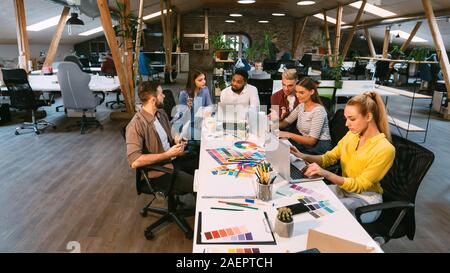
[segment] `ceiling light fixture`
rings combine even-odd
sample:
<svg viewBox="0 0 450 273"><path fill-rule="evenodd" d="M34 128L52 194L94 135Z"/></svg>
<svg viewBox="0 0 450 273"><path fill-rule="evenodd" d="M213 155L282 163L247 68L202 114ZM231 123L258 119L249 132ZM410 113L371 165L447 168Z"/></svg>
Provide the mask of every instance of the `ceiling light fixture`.
<svg viewBox="0 0 450 273"><path fill-rule="evenodd" d="M372 14L376 16L383 17L383 18L396 16L397 14L387 10L368 3L367 2L364 8L364 11ZM351 6L358 9L361 7L362 3L362 1L357 1L359 2L356 2L349 4Z"/></svg>
<svg viewBox="0 0 450 273"><path fill-rule="evenodd" d="M313 1L301 1L297 2L297 5L303 6L312 5L313 5L317 2Z"/></svg>
<svg viewBox="0 0 450 273"><path fill-rule="evenodd" d="M277 16L282 17L280 16L285 16L285 14L283 13L272 13L272 16Z"/></svg>
<svg viewBox="0 0 450 273"><path fill-rule="evenodd" d="M333 18L329 16L327 16L327 22L334 24L336 24L336 19ZM313 15L313 16L319 19L324 20L324 17L322 13L320 13ZM347 24L343 21L341 21L341 24Z"/></svg>
<svg viewBox="0 0 450 273"><path fill-rule="evenodd" d="M103 31L103 27L99 27L92 29L81 33L79 34L77 35L82 36L89 36L99 32Z"/></svg>
<svg viewBox="0 0 450 273"><path fill-rule="evenodd" d="M84 25L84 22L78 18L78 13L74 12L75 13L71 13L71 17L66 21L66 25L73 25L80 26Z"/></svg>
<svg viewBox="0 0 450 273"><path fill-rule="evenodd" d="M49 28L58 24L60 17L60 15L58 15L45 20L39 22L31 25L27 26L27 31L40 31Z"/></svg>
<svg viewBox="0 0 450 273"><path fill-rule="evenodd" d="M72 27L77 27L84 26L84 22L80 19L78 17L78 13L74 12L70 14L72 15L71 16L66 22L68 33L68 35L72 35Z"/></svg>
<svg viewBox="0 0 450 273"><path fill-rule="evenodd" d="M229 15L229 16L234 17L241 17L244 15L236 13L232 13L230 14Z"/></svg>
<svg viewBox="0 0 450 273"><path fill-rule="evenodd" d="M150 20L148 19L154 18L161 15L161 11L157 11L159 12L155 12L151 14L147 15L142 18L144 20ZM163 11L164 15L165 13L166 15L167 11L165 8Z"/></svg>
<svg viewBox="0 0 450 273"><path fill-rule="evenodd" d="M237 21L233 20L225 20L226 23L234 23Z"/></svg>
<svg viewBox="0 0 450 273"><path fill-rule="evenodd" d="M237 3L242 4L252 4L256 2L255 0L240 0L238 1L237 2Z"/></svg>
<svg viewBox="0 0 450 273"><path fill-rule="evenodd" d="M265 24L270 22L267 20L259 20L258 23L262 23Z"/></svg>

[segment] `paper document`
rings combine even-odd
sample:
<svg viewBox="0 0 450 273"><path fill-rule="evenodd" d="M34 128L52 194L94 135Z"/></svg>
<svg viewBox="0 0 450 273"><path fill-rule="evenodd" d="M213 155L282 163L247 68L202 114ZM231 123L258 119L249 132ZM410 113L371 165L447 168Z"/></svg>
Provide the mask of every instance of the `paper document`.
<svg viewBox="0 0 450 273"><path fill-rule="evenodd" d="M275 244L275 240L266 213L262 211L218 211L206 210L199 213L198 217L199 221L197 238L201 241L198 243L207 244Z"/></svg>

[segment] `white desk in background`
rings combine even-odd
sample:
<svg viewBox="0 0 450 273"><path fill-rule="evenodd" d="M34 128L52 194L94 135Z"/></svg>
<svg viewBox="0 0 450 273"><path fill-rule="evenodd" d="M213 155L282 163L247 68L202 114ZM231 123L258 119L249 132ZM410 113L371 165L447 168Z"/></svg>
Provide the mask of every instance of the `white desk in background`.
<svg viewBox="0 0 450 273"><path fill-rule="evenodd" d="M60 86L58 82L57 75L29 75L28 79L31 87L33 91L52 92L60 92ZM89 84L90 90L94 92L101 92L105 93L115 91L120 89L120 84L118 78L119 77L109 78L105 76L91 75L91 80ZM1 91L7 91L6 86L1 86Z"/></svg>
<svg viewBox="0 0 450 273"><path fill-rule="evenodd" d="M248 190L248 186L238 185L242 183L252 183L253 179L247 178L238 178L226 175L212 176L211 169L218 167L218 163L209 155L206 149L232 146L233 140L220 140L209 137L204 133L202 138L199 169L195 172L194 187L197 191L197 197L193 245L193 253L210 252L226 252L230 249L243 248L258 248L262 252L298 252L306 249L308 229L312 229L374 248L374 252L383 252L379 247L325 184L323 181L303 183L300 185L321 194L329 200L332 207L336 209L335 212L316 219L308 213L299 214L294 216L294 235L289 238L280 238L274 231L276 245L258 244L197 244L199 212L205 213L218 212L210 207L228 207L217 201L222 200L244 203L244 198L203 198L211 195L218 196L234 195L240 193L235 191L236 187ZM272 202L277 206L253 205L259 208L256 212L266 211L273 231L277 207L296 203L295 199L282 196L275 193L278 188L289 183L277 177L274 185ZM233 215L242 211L219 211L229 217L221 217L213 221L222 222L223 229L233 227ZM258 141L250 136L249 140L258 144ZM244 209L248 214L249 209Z"/></svg>
<svg viewBox="0 0 450 273"><path fill-rule="evenodd" d="M42 75L30 75L28 79L31 87L34 91L55 92L60 92L60 87L58 82L57 75L48 75L50 76ZM98 92L105 92L103 93L114 91L120 89L120 85L119 81L117 77L113 78L109 78L105 76L91 75L91 79L89 83L89 87L91 91Z"/></svg>
<svg viewBox="0 0 450 273"><path fill-rule="evenodd" d="M366 81L348 80L344 80L342 89L336 89L336 97L345 96L354 96L362 93L368 91L376 91L382 96L388 97L389 96L398 96L400 91L403 90L388 87L375 85L375 81ZM334 80L322 80L319 87L324 88L328 87L332 88L334 85ZM282 87L281 80L273 80L273 93L279 91ZM407 92L406 90L402 92ZM418 96L418 94L415 95Z"/></svg>

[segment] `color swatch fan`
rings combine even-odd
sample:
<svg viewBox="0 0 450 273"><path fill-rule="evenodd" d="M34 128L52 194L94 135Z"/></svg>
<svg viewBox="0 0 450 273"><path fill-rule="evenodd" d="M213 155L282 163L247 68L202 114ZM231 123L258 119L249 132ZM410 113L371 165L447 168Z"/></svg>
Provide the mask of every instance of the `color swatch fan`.
<svg viewBox="0 0 450 273"><path fill-rule="evenodd" d="M247 141L239 141L235 143L234 142L234 146L239 149L246 150L255 149L259 148L257 144Z"/></svg>

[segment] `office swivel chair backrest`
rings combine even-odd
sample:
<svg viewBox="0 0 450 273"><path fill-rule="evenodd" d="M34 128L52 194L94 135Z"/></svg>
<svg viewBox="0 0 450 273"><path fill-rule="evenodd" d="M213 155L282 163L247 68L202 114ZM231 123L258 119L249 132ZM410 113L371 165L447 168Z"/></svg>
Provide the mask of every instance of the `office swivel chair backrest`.
<svg viewBox="0 0 450 273"><path fill-rule="evenodd" d="M138 64L139 72L141 75L148 76L150 75L149 66L148 67L149 62L148 58L146 56L143 52L140 52L139 55L139 59Z"/></svg>
<svg viewBox="0 0 450 273"><path fill-rule="evenodd" d="M37 106L35 94L28 82L28 77L26 71L22 69L2 69L3 80L8 90L10 97L11 106L20 110L29 110L27 109L36 110Z"/></svg>
<svg viewBox="0 0 450 273"><path fill-rule="evenodd" d="M326 87L328 86L320 86L316 89L321 99L323 104L327 111L329 120L334 114L335 107L336 101L336 91L337 91L336 87L332 86Z"/></svg>
<svg viewBox="0 0 450 273"><path fill-rule="evenodd" d="M60 85L63 102L65 108L70 109L82 111L94 110L99 103L98 99L94 96L93 92L89 88L89 84L91 77L90 75L81 71L77 65L71 62L62 62L58 67L58 71L57 75L59 84Z"/></svg>
<svg viewBox="0 0 450 273"><path fill-rule="evenodd" d="M164 88L163 93L165 96L163 106L164 111L165 111L169 118L169 120L172 120L172 109L176 106L175 99L173 93L170 89L165 89Z"/></svg>
<svg viewBox="0 0 450 273"><path fill-rule="evenodd" d="M393 165L381 182L383 190L383 202L396 201L406 201L415 204L415 198L421 182L431 166L434 160L434 153L416 143L396 135L392 135L392 140L396 150L396 155ZM393 237L396 238L406 235L412 240L415 232L415 214L413 209L408 211ZM383 211L380 221L390 219L394 216L392 211Z"/></svg>
<svg viewBox="0 0 450 273"><path fill-rule="evenodd" d="M80 69L81 70L83 70L83 66L81 62L78 57L73 55L69 55L64 58L64 62L71 62L76 64Z"/></svg>
<svg viewBox="0 0 450 273"><path fill-rule="evenodd" d="M333 147L336 146L339 141L347 134L348 130L348 129L345 124L346 120L344 114L344 109L340 109L335 112L333 116L329 122L331 138L333 146Z"/></svg>

